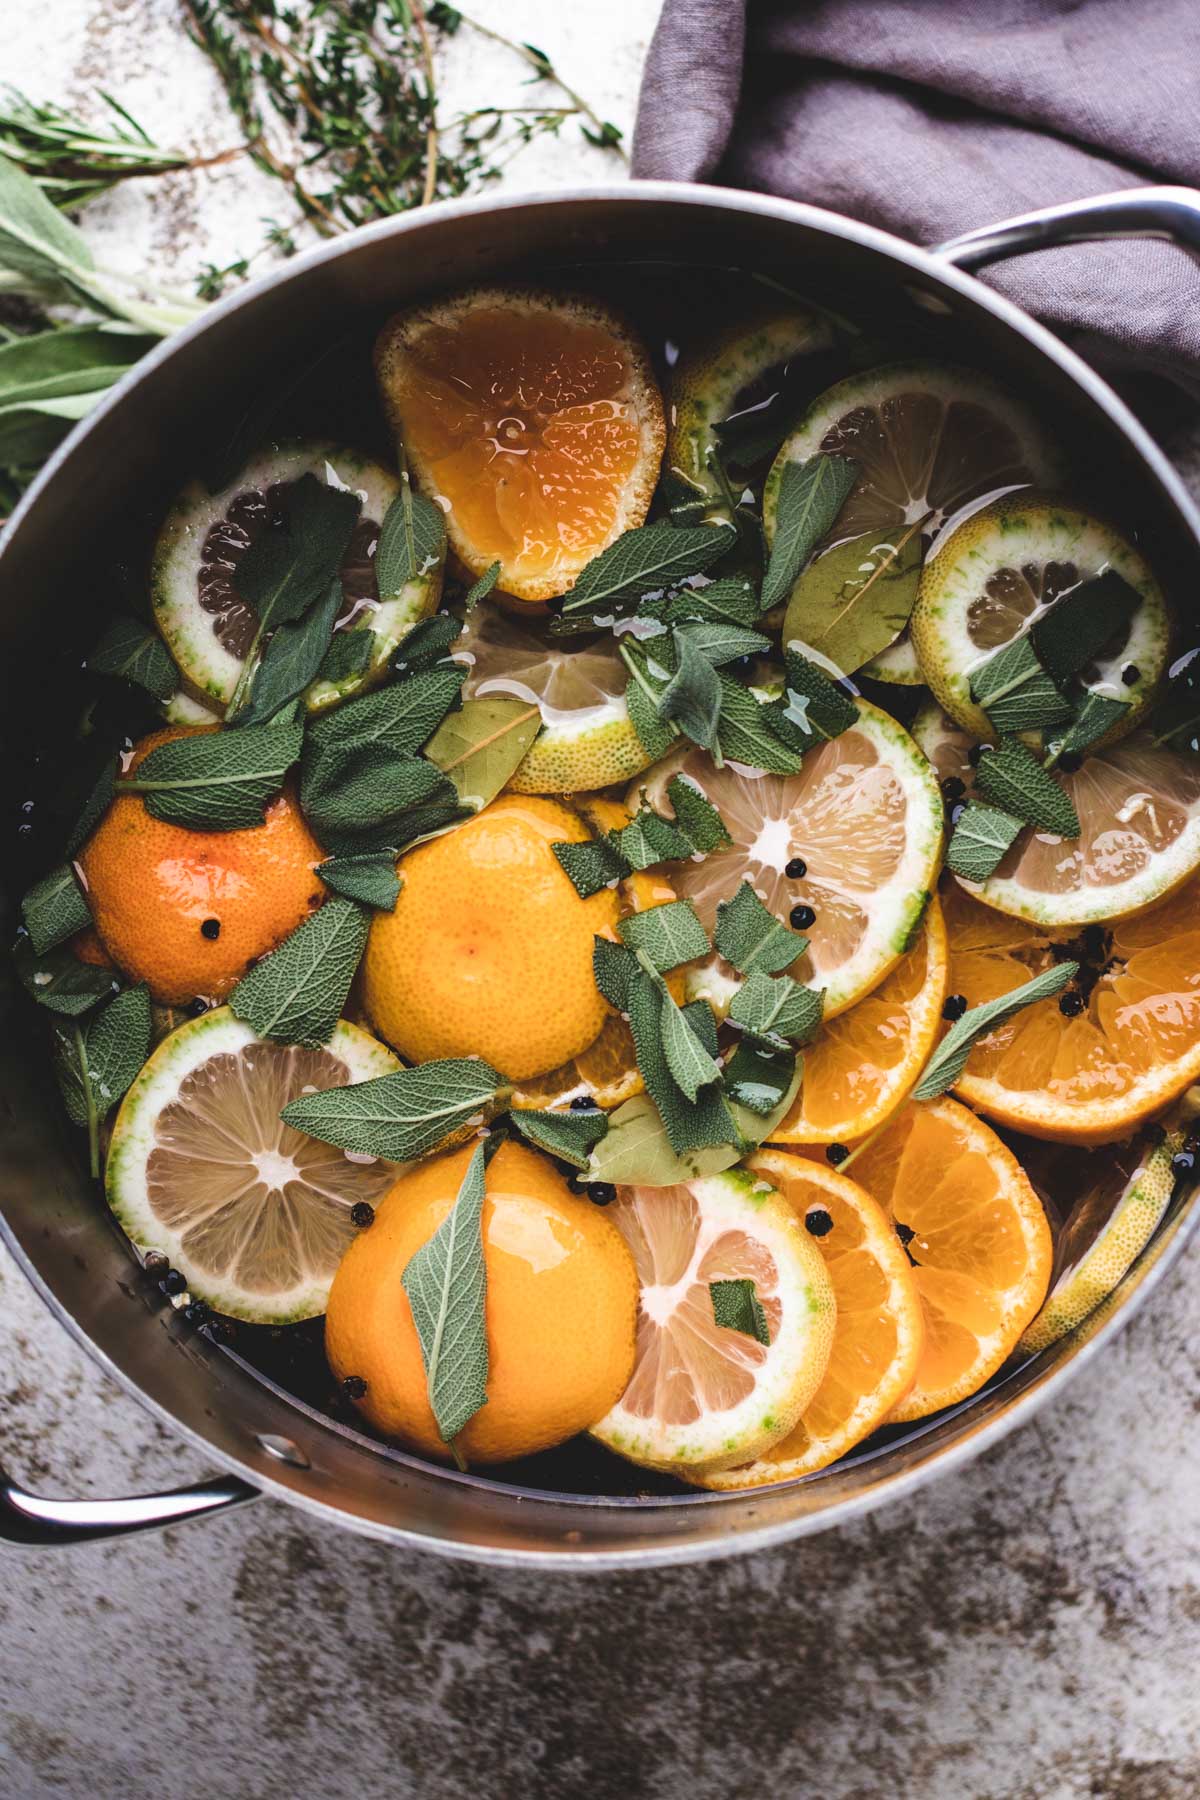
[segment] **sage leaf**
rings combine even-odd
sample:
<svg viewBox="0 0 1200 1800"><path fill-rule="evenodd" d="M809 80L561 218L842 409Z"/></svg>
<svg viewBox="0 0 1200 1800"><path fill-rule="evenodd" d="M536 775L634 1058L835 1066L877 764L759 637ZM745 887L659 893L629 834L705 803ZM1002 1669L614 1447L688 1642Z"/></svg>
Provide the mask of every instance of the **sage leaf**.
<svg viewBox="0 0 1200 1800"><path fill-rule="evenodd" d="M28 890L21 902L21 912L34 952L44 954L91 924L92 917L89 905L72 866L65 862L51 871Z"/></svg>
<svg viewBox="0 0 1200 1800"><path fill-rule="evenodd" d="M689 587L664 597L663 602L641 608L642 613L661 618L665 625L670 626L691 621L708 621L749 628L759 618L762 608L758 595L749 582L739 578L725 578L708 582L705 586Z"/></svg>
<svg viewBox="0 0 1200 1800"><path fill-rule="evenodd" d="M732 843L732 839L717 808L713 805L695 782L682 774L677 774L668 782L667 795L673 808L678 825L697 851L707 853Z"/></svg>
<svg viewBox="0 0 1200 1800"><path fill-rule="evenodd" d="M581 898L586 899L633 873L631 867L609 836L599 839L580 842L559 841L551 845L553 853Z"/></svg>
<svg viewBox="0 0 1200 1800"><path fill-rule="evenodd" d="M398 841L400 822L417 806L457 802L452 783L430 762L407 751L395 750L387 741L373 738L335 741L306 748L301 771L301 807L320 842L338 850L342 840L378 832L390 843Z"/></svg>
<svg viewBox="0 0 1200 1800"><path fill-rule="evenodd" d="M224 831L263 825L265 804L280 791L285 775L300 754L304 727L297 725L254 725L180 739L157 746L138 766L134 774L119 781L118 791L143 794L146 809L153 817L194 830Z"/></svg>
<svg viewBox="0 0 1200 1800"><path fill-rule="evenodd" d="M1015 732L1045 728L1071 719L1072 708L1038 660L1028 634L1022 634L985 661L970 675L971 696L982 709L997 732Z"/></svg>
<svg viewBox="0 0 1200 1800"><path fill-rule="evenodd" d="M756 970L775 975L791 967L807 948L808 940L782 924L765 905L747 881L743 880L730 900L718 903L714 941L718 952L741 973L747 975Z"/></svg>
<svg viewBox="0 0 1200 1800"><path fill-rule="evenodd" d="M114 797L119 764L115 752L110 751L104 758L67 838L64 851L67 857L73 857L88 839L106 813Z"/></svg>
<svg viewBox="0 0 1200 1800"><path fill-rule="evenodd" d="M335 685L364 673L370 665L378 640L376 635L368 626L333 631L318 668L317 678Z"/></svg>
<svg viewBox="0 0 1200 1800"><path fill-rule="evenodd" d="M761 603L764 612L784 602L820 541L829 533L857 480L858 464L852 459L819 453L803 463L788 462L783 469L776 502L775 531L763 583Z"/></svg>
<svg viewBox="0 0 1200 1800"><path fill-rule="evenodd" d="M85 662L91 672L123 679L142 688L162 703L168 700L178 691L179 671L164 641L157 633L132 616L122 614L114 618Z"/></svg>
<svg viewBox="0 0 1200 1800"><path fill-rule="evenodd" d="M648 806L642 806L627 825L609 833L610 840L623 860L635 871L642 871L664 861L689 859L694 853L693 841L677 825L662 817Z"/></svg>
<svg viewBox="0 0 1200 1800"><path fill-rule="evenodd" d="M676 645L682 637L716 668L749 657L760 656L771 650L771 640L761 633L719 621L695 620L673 626L672 633Z"/></svg>
<svg viewBox="0 0 1200 1800"><path fill-rule="evenodd" d="M714 1060L718 1058L719 1050L717 1022L711 1005L707 1000L699 999L688 1003L680 1009L689 1026L704 1048Z"/></svg>
<svg viewBox="0 0 1200 1800"><path fill-rule="evenodd" d="M238 594L255 610L260 634L297 618L326 593L339 571L362 504L357 495L328 485L308 473L286 489L286 518L260 532L238 561L236 575Z"/></svg>
<svg viewBox="0 0 1200 1800"><path fill-rule="evenodd" d="M796 1055L789 1046L778 1047L747 1036L737 1047L724 1069L725 1090L729 1098L758 1115L765 1116L771 1114L792 1082L796 1067Z"/></svg>
<svg viewBox="0 0 1200 1800"><path fill-rule="evenodd" d="M468 588L463 598L464 609L469 612L482 600L488 596L496 586L501 570L501 561L495 560Z"/></svg>
<svg viewBox="0 0 1200 1800"><path fill-rule="evenodd" d="M662 1051L671 1077L689 1102L695 1102L701 1090L721 1080L722 1071L714 1053L709 1051L673 998L664 979L643 951L638 957L639 965L655 984L660 1000L660 1031Z"/></svg>
<svg viewBox="0 0 1200 1800"><path fill-rule="evenodd" d="M709 1282L709 1288L715 1322L719 1327L736 1331L769 1348L771 1341L767 1317L752 1278L737 1278Z"/></svg>
<svg viewBox="0 0 1200 1800"><path fill-rule="evenodd" d="M921 519L900 527L890 535L872 532L833 547L810 563L793 588L784 622L783 643L799 642L817 651L838 668L850 674L889 646L906 627L916 599L923 559L922 530L927 520Z"/></svg>
<svg viewBox="0 0 1200 1800"><path fill-rule="evenodd" d="M1140 595L1116 570L1108 569L1067 592L1036 620L1031 630L1032 645L1038 660L1056 682L1062 683L1079 674L1125 630L1140 604Z"/></svg>
<svg viewBox="0 0 1200 1800"><path fill-rule="evenodd" d="M77 395L27 401L0 406L0 468L34 466L46 460L76 423L87 416L103 396L98 390Z"/></svg>
<svg viewBox="0 0 1200 1800"><path fill-rule="evenodd" d="M1067 754L1081 754L1090 748L1113 729L1117 722L1130 708L1130 703L1095 691L1087 691L1076 709L1074 717L1061 735L1051 733L1048 744L1049 751L1057 758Z"/></svg>
<svg viewBox="0 0 1200 1800"><path fill-rule="evenodd" d="M1200 687L1196 682L1200 671L1194 658L1186 660L1183 669L1153 713L1151 724L1155 746L1165 746L1181 753L1200 752Z"/></svg>
<svg viewBox="0 0 1200 1800"><path fill-rule="evenodd" d="M76 1017L88 1011L100 1000L114 995L120 987L114 969L81 962L66 948L60 946L43 953L35 952L29 940L22 936L15 947L14 958L18 974L24 988L38 1004L55 1013Z"/></svg>
<svg viewBox="0 0 1200 1800"><path fill-rule="evenodd" d="M741 1142L736 1122L717 1082L705 1087L693 1099L683 1092L674 1078L663 1044L663 993L652 976L640 969L630 983L628 1013L638 1067L648 1093L658 1111L671 1146L677 1154Z"/></svg>
<svg viewBox="0 0 1200 1800"><path fill-rule="evenodd" d="M595 937L593 944L593 974L598 990L611 1007L620 1014L627 1010L630 985L638 967L635 954L622 946L600 937Z"/></svg>
<svg viewBox="0 0 1200 1800"><path fill-rule="evenodd" d="M154 346L157 337L114 322L45 329L0 343L0 406L5 408L91 395L97 398Z"/></svg>
<svg viewBox="0 0 1200 1800"><path fill-rule="evenodd" d="M802 755L783 741L775 729L776 715L769 703L762 703L748 690L726 674L718 676L721 695L721 704L717 735L722 758L770 773L783 775L796 773L802 765Z"/></svg>
<svg viewBox="0 0 1200 1800"><path fill-rule="evenodd" d="M511 1123L521 1135L559 1160L568 1162L581 1171L587 1168L591 1152L608 1130L608 1115L598 1107L587 1110L537 1110L513 1109L509 1115Z"/></svg>
<svg viewBox="0 0 1200 1800"><path fill-rule="evenodd" d="M667 522L630 529L586 565L562 603L563 618L582 613L600 615L633 605L645 595L665 589L707 569L731 548L737 536L733 527L722 523L681 529Z"/></svg>
<svg viewBox="0 0 1200 1800"><path fill-rule="evenodd" d="M73 1123L88 1128L91 1174L99 1176L99 1125L131 1086L149 1055L152 1029L152 1012L148 988L140 986L122 992L88 1018L54 1023L55 1069L64 1103Z"/></svg>
<svg viewBox="0 0 1200 1800"><path fill-rule="evenodd" d="M657 761L670 749L676 738L675 727L659 718L658 710L658 696L648 693L641 680L634 675L628 683L625 696L628 713L638 739L650 759Z"/></svg>
<svg viewBox="0 0 1200 1800"><path fill-rule="evenodd" d="M394 909L401 887L401 881L396 872L396 849L389 847L329 859L317 865L315 871L329 889L363 905L389 912Z"/></svg>
<svg viewBox="0 0 1200 1800"><path fill-rule="evenodd" d="M993 873L1023 828L1023 821L1002 809L972 799L967 804L954 827L947 849L946 866L953 873L971 882L983 882Z"/></svg>
<svg viewBox="0 0 1200 1800"><path fill-rule="evenodd" d="M502 697L481 697L467 700L460 709L446 718L426 746L426 757L450 778L462 803L478 811L493 800L521 764L542 727L539 705L521 699Z"/></svg>
<svg viewBox="0 0 1200 1800"><path fill-rule="evenodd" d="M444 661L464 629L463 623L448 613L438 612L418 621L406 635L393 655L392 666L396 674L407 675L429 669Z"/></svg>
<svg viewBox="0 0 1200 1800"><path fill-rule="evenodd" d="M300 618L280 625L273 633L255 669L249 685L247 699L226 713L226 722L247 725L265 723L302 694L320 671L343 599L340 577L335 576L320 599L314 602Z"/></svg>
<svg viewBox="0 0 1200 1800"><path fill-rule="evenodd" d="M1074 979L1080 966L1075 962L1063 962L1052 967L1006 994L972 1008L963 1014L935 1048L912 1094L915 1100L934 1099L955 1085L963 1073L970 1052L981 1037L1025 1007L1058 994Z"/></svg>
<svg viewBox="0 0 1200 1800"><path fill-rule="evenodd" d="M711 947L703 926L689 901L677 900L626 916L618 921L618 932L625 946L635 953L644 952L658 972L666 972L682 964L707 955Z"/></svg>
<svg viewBox="0 0 1200 1800"><path fill-rule="evenodd" d="M489 1366L485 1319L486 1272L482 1224L486 1180L484 1146L482 1141L472 1154L454 1204L444 1221L407 1264L401 1277L420 1343L430 1404L442 1438L450 1446L468 1422L486 1403Z"/></svg>
<svg viewBox="0 0 1200 1800"><path fill-rule="evenodd" d="M339 1020L366 943L370 925L369 913L353 899L331 897L237 983L229 997L230 1009L260 1037L276 1042L316 1048L327 1044Z"/></svg>
<svg viewBox="0 0 1200 1800"><path fill-rule="evenodd" d="M677 723L682 731L698 745L714 753L718 752L717 725L722 705L722 682L713 666L689 638L683 635L683 628L675 628L674 639L677 667L658 700L657 713L661 721Z"/></svg>
<svg viewBox="0 0 1200 1800"><path fill-rule="evenodd" d="M382 522L375 561L376 577L381 600L392 600L411 581L424 580L441 562L446 546L445 517L440 507L428 497L413 489L407 479L402 479L400 492L390 506Z"/></svg>
<svg viewBox="0 0 1200 1800"><path fill-rule="evenodd" d="M785 647L785 690L782 698L768 704L771 727L784 743L798 752L803 752L840 735L857 722L858 712L854 701L811 660L791 647Z"/></svg>
<svg viewBox="0 0 1200 1800"><path fill-rule="evenodd" d="M512 1090L499 1073L479 1058L456 1058L429 1062L359 1083L296 1098L284 1107L280 1116L297 1129L347 1151L404 1163L461 1142L504 1107Z"/></svg>
<svg viewBox="0 0 1200 1800"><path fill-rule="evenodd" d="M308 726L308 744L324 749L336 742L380 742L398 751L415 752L423 746L456 703L468 671L462 666L441 666L424 670L372 693L341 704L316 717Z"/></svg>
<svg viewBox="0 0 1200 1800"><path fill-rule="evenodd" d="M771 977L759 969L752 972L734 995L730 1003L728 1019L748 1034L782 1048L788 1040L807 1041L812 1035L822 1020L824 992L800 984L788 976Z"/></svg>
<svg viewBox="0 0 1200 1800"><path fill-rule="evenodd" d="M976 785L986 799L1021 820L1067 839L1079 838L1081 827L1075 808L1066 792L1043 767L1030 750L1018 738L1005 736L996 749L985 745L976 770Z"/></svg>

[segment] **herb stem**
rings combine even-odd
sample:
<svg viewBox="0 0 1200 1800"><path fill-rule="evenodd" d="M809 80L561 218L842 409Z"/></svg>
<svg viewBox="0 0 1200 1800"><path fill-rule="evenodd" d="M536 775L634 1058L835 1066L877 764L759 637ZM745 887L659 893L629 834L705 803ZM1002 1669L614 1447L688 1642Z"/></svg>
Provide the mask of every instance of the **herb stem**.
<svg viewBox="0 0 1200 1800"><path fill-rule="evenodd" d="M586 118L605 142L604 147L614 149L622 160L628 162L628 154L622 145L607 142L606 123L581 94L567 83L550 59L530 46L506 35L456 8L463 23L480 35L505 46L533 68L540 78L553 82L572 103L576 110Z"/></svg>
<svg viewBox="0 0 1200 1800"><path fill-rule="evenodd" d="M86 1105L90 1172L94 1179L98 1179L100 1171L99 1160L99 1121L88 1063L86 1045L82 1028L77 1022L74 1026L75 1051L78 1059L81 1085Z"/></svg>
<svg viewBox="0 0 1200 1800"><path fill-rule="evenodd" d="M436 117L436 77L431 42L424 14L423 0L411 0L411 9L420 41L422 58L426 73L427 94L430 111L426 130L425 179L420 205L429 205L436 195L439 153L439 134Z"/></svg>

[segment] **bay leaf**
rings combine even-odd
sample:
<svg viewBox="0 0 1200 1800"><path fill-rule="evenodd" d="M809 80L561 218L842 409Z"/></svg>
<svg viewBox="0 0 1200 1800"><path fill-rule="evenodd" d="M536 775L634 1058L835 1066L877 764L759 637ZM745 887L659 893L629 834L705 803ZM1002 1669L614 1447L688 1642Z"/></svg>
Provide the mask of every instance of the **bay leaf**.
<svg viewBox="0 0 1200 1800"><path fill-rule="evenodd" d="M906 626L916 600L924 553L921 519L890 533L872 532L834 547L808 566L799 577L788 604L783 631L783 645L815 650L847 674L855 671L894 642Z"/></svg>
<svg viewBox="0 0 1200 1800"><path fill-rule="evenodd" d="M507 697L472 698L444 720L426 746L425 755L452 780L462 802L479 810L496 797L524 758L542 727L538 704Z"/></svg>

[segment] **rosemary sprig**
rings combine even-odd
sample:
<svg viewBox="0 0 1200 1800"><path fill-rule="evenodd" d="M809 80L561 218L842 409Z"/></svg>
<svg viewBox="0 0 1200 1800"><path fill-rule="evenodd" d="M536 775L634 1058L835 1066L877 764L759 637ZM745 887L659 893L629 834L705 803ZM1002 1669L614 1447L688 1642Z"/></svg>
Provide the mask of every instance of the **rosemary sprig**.
<svg viewBox="0 0 1200 1800"><path fill-rule="evenodd" d="M74 210L127 179L150 177L224 160L239 153L241 146L198 161L179 151L163 148L155 144L143 128L114 97L100 89L98 96L109 116L106 124L94 124L52 103L37 103L10 85L0 92L0 153L34 177L52 202L64 210Z"/></svg>

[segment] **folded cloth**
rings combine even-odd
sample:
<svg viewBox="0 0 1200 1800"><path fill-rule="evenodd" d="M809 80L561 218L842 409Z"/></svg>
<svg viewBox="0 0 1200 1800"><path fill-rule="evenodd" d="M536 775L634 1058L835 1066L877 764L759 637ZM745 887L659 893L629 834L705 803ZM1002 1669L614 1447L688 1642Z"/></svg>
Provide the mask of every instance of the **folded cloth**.
<svg viewBox="0 0 1200 1800"><path fill-rule="evenodd" d="M634 175L721 183L820 204L926 245L1043 205L1158 182L1200 185L1200 0L666 0L644 75L634 142ZM986 277L1103 366L1157 372L1200 394L1200 259L1169 244L1142 240L1040 251L989 270Z"/></svg>

